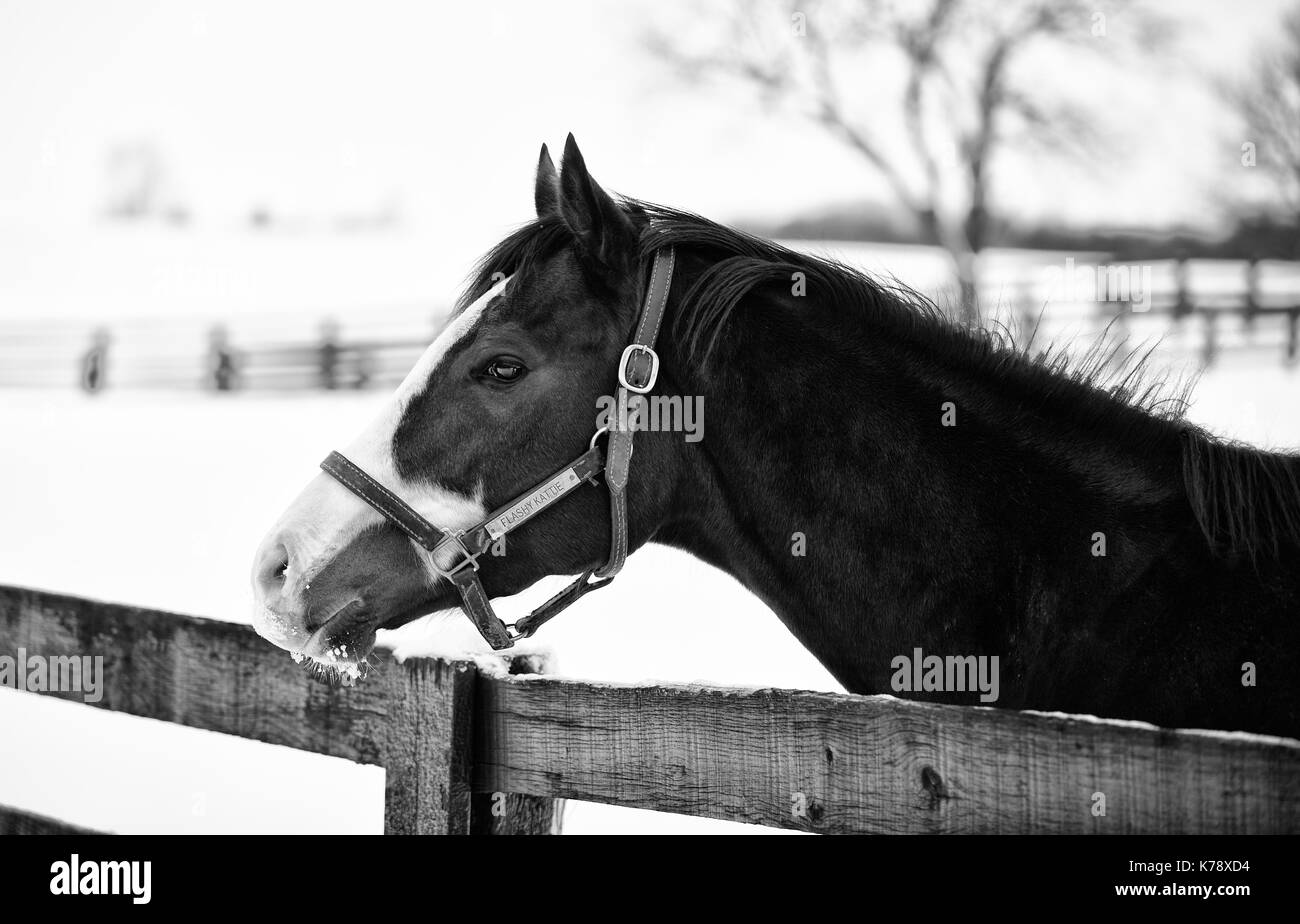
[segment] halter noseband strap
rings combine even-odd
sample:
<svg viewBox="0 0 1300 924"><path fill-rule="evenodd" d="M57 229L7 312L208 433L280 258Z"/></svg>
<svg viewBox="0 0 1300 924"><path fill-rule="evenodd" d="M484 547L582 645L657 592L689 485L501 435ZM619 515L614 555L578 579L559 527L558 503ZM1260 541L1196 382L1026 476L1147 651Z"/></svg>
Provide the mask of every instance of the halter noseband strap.
<svg viewBox="0 0 1300 924"><path fill-rule="evenodd" d="M429 553L435 569L456 587L467 615L493 650L510 648L516 639L530 637L538 628L587 593L608 585L625 564L628 550L628 521L626 491L633 448L633 430L621 428L621 414L611 413L610 424L593 435L588 450L547 479L491 513L487 518L467 530L455 531L436 526L346 457L332 451L320 467L373 507ZM603 471L609 492L611 529L610 553L605 565L588 571L528 615L509 627L495 614L478 574L478 559L496 541L566 496L584 481L593 484ZM665 247L655 253L651 277L637 328L620 360L616 409L624 407L631 393L646 394L654 388L660 367L654 347L667 304L675 260L673 248ZM608 431L607 457L598 446L599 436ZM456 557L446 569L438 562L450 551Z"/></svg>

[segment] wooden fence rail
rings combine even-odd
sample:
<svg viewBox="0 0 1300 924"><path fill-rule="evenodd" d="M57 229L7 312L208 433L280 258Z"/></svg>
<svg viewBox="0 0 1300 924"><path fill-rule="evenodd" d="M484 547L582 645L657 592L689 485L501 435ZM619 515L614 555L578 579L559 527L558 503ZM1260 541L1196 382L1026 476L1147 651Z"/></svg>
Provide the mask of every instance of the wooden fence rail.
<svg viewBox="0 0 1300 924"><path fill-rule="evenodd" d="M484 800L473 800L470 785L471 723L477 671L473 664L414 659L395 669L378 671L355 688L334 691L310 678L247 626L18 588L0 587L0 654L15 655L18 649L50 658L80 655L103 656L103 691L97 707L385 767L385 833L463 833L488 829L505 834L526 818L532 830L549 829L551 812L527 797L513 797L504 816L494 816ZM51 696L82 701L80 692L47 692Z"/></svg>
<svg viewBox="0 0 1300 924"><path fill-rule="evenodd" d="M1137 723L900 701L890 697L676 686L631 686L567 681L459 662L412 660L376 672L357 687L333 691L310 680L245 626L0 586L0 655L103 656L104 686L100 707L383 766L386 770L385 830L389 833L540 833L557 829L556 799L578 799L826 833L1300 833L1300 741L1250 735L1161 729ZM48 831L61 823L0 807L0 832ZM538 667L519 659L516 672ZM80 693L48 693L80 700Z"/></svg>

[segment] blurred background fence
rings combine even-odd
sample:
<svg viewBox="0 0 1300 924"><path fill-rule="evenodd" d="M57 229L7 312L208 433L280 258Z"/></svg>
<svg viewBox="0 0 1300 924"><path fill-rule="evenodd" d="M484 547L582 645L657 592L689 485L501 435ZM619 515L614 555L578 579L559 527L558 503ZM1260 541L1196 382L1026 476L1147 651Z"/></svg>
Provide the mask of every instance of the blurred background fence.
<svg viewBox="0 0 1300 924"><path fill-rule="evenodd" d="M0 387L73 388L95 391L110 388L209 389L219 391L252 390L353 389L399 382L443 323L446 312L427 305L393 305L361 308L339 314L279 313L219 321L202 318L126 318L104 325L71 320L28 320L0 322Z"/></svg>
<svg viewBox="0 0 1300 924"><path fill-rule="evenodd" d="M107 325L71 319L0 321L0 388L80 388L91 393L110 388L236 391L335 390L391 387L402 379L448 317L448 305L414 303L359 306L351 310L276 312L218 320L210 317L120 318ZM982 323L1000 325L1033 350L1052 344L1080 350L1102 338L1155 352L1163 361L1205 369L1222 360L1246 359L1295 365L1300 347L1300 263L1284 261L1170 260L1146 264L1097 262L1094 254L1027 256L1023 253L994 267L981 291ZM854 244L815 247L852 253Z"/></svg>

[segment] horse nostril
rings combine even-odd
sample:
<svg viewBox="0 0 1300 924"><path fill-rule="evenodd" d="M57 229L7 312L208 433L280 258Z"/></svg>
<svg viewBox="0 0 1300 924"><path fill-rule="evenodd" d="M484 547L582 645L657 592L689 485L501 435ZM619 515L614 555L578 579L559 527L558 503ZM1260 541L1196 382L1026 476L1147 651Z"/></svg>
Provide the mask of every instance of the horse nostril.
<svg viewBox="0 0 1300 924"><path fill-rule="evenodd" d="M287 547L278 541L267 548L259 561L255 577L255 586L259 597L263 603L273 600L281 592L289 566L289 557Z"/></svg>

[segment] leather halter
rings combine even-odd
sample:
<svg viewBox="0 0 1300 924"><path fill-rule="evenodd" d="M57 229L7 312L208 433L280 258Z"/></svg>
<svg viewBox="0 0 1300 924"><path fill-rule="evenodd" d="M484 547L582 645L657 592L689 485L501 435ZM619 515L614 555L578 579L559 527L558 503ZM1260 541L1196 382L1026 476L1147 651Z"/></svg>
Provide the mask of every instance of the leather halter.
<svg viewBox="0 0 1300 924"><path fill-rule="evenodd" d="M611 414L610 425L596 430L586 451L557 472L499 508L470 529L455 531L430 523L404 501L339 452L331 452L320 467L380 513L430 554L434 569L454 585L462 598L463 609L484 638L495 651L511 647L516 639L529 638L543 624L589 592L607 586L624 565L628 551L628 521L626 492L633 449L633 430L620 428L619 414ZM603 472L610 499L611 541L609 557L602 567L590 569L537 609L510 626L496 616L478 574L478 559L492 544L566 496L584 482L594 484ZM659 359L654 349L670 290L675 258L671 246L656 251L651 276L640 318L632 340L619 358L617 407L625 407L631 393L646 394L654 388L659 370ZM446 569L437 563L440 555L452 551L458 558ZM608 435L606 452L597 445L602 432Z"/></svg>

